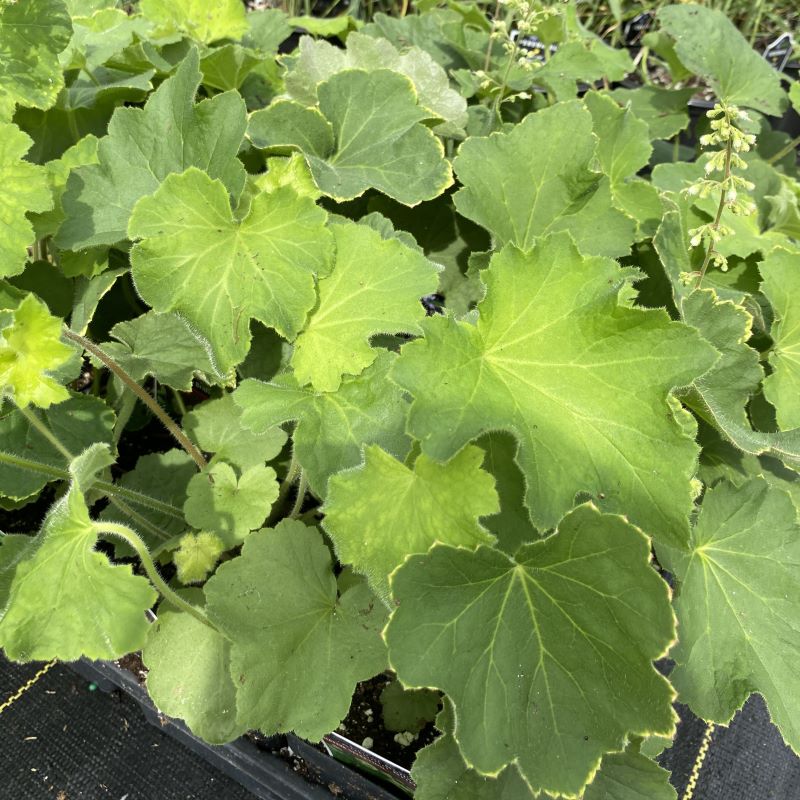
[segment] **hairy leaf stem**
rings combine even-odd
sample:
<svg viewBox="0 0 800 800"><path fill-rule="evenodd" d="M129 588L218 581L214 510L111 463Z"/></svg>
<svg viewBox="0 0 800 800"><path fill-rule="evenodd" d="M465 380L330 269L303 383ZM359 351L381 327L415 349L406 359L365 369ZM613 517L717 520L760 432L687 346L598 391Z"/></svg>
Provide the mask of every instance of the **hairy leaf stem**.
<svg viewBox="0 0 800 800"><path fill-rule="evenodd" d="M64 336L68 339L80 345L99 360L121 380L125 386L137 396L159 420L176 440L186 451L195 462L201 471L206 469L208 464L204 456L183 431L160 406L128 373L97 345L85 337L65 327Z"/></svg>
<svg viewBox="0 0 800 800"><path fill-rule="evenodd" d="M288 518L295 519L299 516L306 494L308 486L307 476L305 470L300 469L300 474L296 497L291 511Z"/></svg>
<svg viewBox="0 0 800 800"><path fill-rule="evenodd" d="M776 153L767 159L767 163L771 165L776 163L800 146L800 136L797 136L788 143Z"/></svg>
<svg viewBox="0 0 800 800"><path fill-rule="evenodd" d="M122 539L136 552L149 579L165 600L177 608L189 614L206 626L219 633L218 629L210 621L204 611L189 603L178 595L163 579L158 572L155 564L144 542L134 530L120 523L106 522L94 522L94 528L98 535L111 535Z"/></svg>

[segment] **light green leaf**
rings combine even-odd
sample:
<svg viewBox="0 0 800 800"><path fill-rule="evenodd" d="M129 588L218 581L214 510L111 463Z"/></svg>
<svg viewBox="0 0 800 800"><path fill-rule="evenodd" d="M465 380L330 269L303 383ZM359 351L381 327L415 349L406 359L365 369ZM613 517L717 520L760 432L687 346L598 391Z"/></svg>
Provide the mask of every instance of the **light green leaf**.
<svg viewBox="0 0 800 800"><path fill-rule="evenodd" d="M243 470L256 465L261 466L278 456L287 439L286 433L276 425L257 432L244 427L242 423L243 412L241 407L235 403L233 394L226 394L221 398L208 401L194 408L184 419L184 427L204 452L214 453L211 464L223 460Z"/></svg>
<svg viewBox="0 0 800 800"><path fill-rule="evenodd" d="M66 8L61 0L25 0L21 2L7 2L0 4L0 119L8 119L13 113L15 104L45 109L53 104L63 84L63 77L58 61L58 53L68 45L72 31L70 18ZM2 134L3 142L7 134Z"/></svg>
<svg viewBox="0 0 800 800"><path fill-rule="evenodd" d="M169 174L183 171L192 166L202 167L211 178L220 179L235 198L239 196L245 181L244 167L237 157L246 126L246 110L241 98L236 92L224 93L194 105L194 97L201 79L197 50L191 49L172 77L163 82L149 98L144 108L120 108L115 111L108 128L109 132L100 142L98 149L99 164L81 167L71 172L62 201L66 219L56 238L59 247L76 250L103 244L110 245L126 239L129 218L137 200L156 191Z"/></svg>
<svg viewBox="0 0 800 800"><path fill-rule="evenodd" d="M280 101L251 115L248 136L256 147L276 151L297 148L303 152L318 186L326 194L339 201L354 199L372 187L409 206L439 196L452 182L452 174L439 139L421 122L431 117L418 103L413 83L406 77L390 70L378 69L373 71L347 70L337 73L317 87L318 109L307 108L293 101Z"/></svg>
<svg viewBox="0 0 800 800"><path fill-rule="evenodd" d="M188 483L198 472L192 459L181 449L173 449L163 453L147 454L139 457L134 468L124 473L116 484L125 491L125 502L150 524L151 528L160 532L160 536L156 536L151 529L137 524L137 519L127 520L117 508L109 507L101 512L100 519L107 520L122 519L135 527L150 548L156 549L163 546L180 535L188 526L183 514L183 507L186 500ZM119 544L115 539L114 544L119 548Z"/></svg>
<svg viewBox="0 0 800 800"><path fill-rule="evenodd" d="M71 461L69 465L69 472L74 485L85 497L100 477L116 460L108 443L95 442Z"/></svg>
<svg viewBox="0 0 800 800"><path fill-rule="evenodd" d="M388 373L397 356L384 350L379 353L374 363L357 377L345 378L336 392L317 392L311 387L300 387L291 373L277 375L269 384L250 379L243 382L234 394L234 402L243 409L240 424L258 434L291 420L298 420L293 435L294 452L306 474L311 490L319 497L324 497L329 477L340 470L354 467L362 461L362 446L374 444L400 458L405 458L411 443L405 431L408 407L403 391L388 379Z"/></svg>
<svg viewBox="0 0 800 800"><path fill-rule="evenodd" d="M682 63L695 74L708 80L720 100L726 103L756 109L766 114L780 116L786 105L786 95L781 87L779 73L754 50L723 11L692 4L677 4L660 8L657 18L662 29L674 39L675 52Z"/></svg>
<svg viewBox="0 0 800 800"><path fill-rule="evenodd" d="M388 731L399 732L408 731L416 734L430 721L436 718L441 699L438 693L427 689L417 690L405 690L398 680L394 680L383 689L380 696L384 726Z"/></svg>
<svg viewBox="0 0 800 800"><path fill-rule="evenodd" d="M397 605L385 633L392 666L407 687L434 686L446 692L454 704L457 721L455 736L467 764L490 775L515 761L532 790L574 796L583 790L606 752L620 750L629 736L656 733L670 735L674 729L673 693L669 684L650 663L662 655L674 640L675 630L668 588L650 565L650 540L621 517L600 514L592 505L584 505L567 514L552 537L522 547L514 559L487 546L471 551L438 545L426 555L413 556L393 574L392 589Z"/></svg>
<svg viewBox="0 0 800 800"><path fill-rule="evenodd" d="M144 18L154 24L151 37L172 37L178 34L187 36L201 42L207 43L224 39L240 39L248 30L244 5L238 0L216 0L211 4L203 0L140 0L139 9Z"/></svg>
<svg viewBox="0 0 800 800"><path fill-rule="evenodd" d="M62 320L51 315L45 305L33 294L28 294L14 311L0 311L0 393L12 397L16 405L23 407L34 405L44 408L67 399L69 394L66 388L50 375L69 360L73 352L72 348L60 340L63 325Z"/></svg>
<svg viewBox="0 0 800 800"><path fill-rule="evenodd" d="M579 101L569 101L529 115L509 133L493 134L489 138L471 137L461 147L453 166L463 187L453 196L456 208L463 215L490 230L499 247L510 241L524 249L530 248L537 238L554 231L569 230L583 253L616 256L627 254L635 237L634 220L611 206L608 180L592 169L597 141L592 132L592 116Z"/></svg>
<svg viewBox="0 0 800 800"><path fill-rule="evenodd" d="M182 174L169 176L153 195L140 200L130 220L129 237L140 240L131 252L133 278L143 299L158 311L176 311L196 327L211 344L218 367L224 373L244 359L250 344L250 320L255 318L291 339L298 333L316 300L314 276L328 271L332 237L325 229L326 214L309 197L298 197L289 186L255 196L247 214L240 222L233 217L225 186L194 167Z"/></svg>
<svg viewBox="0 0 800 800"><path fill-rule="evenodd" d="M624 108L628 107L634 115L648 125L650 140L662 140L671 139L689 126L688 102L695 93L695 88L670 89L654 86L642 86L634 89L618 88L611 91L609 95Z"/></svg>
<svg viewBox="0 0 800 800"><path fill-rule="evenodd" d="M273 157L266 160L267 171L253 178L253 184L257 191L273 192L284 186L290 187L300 196L306 196L314 200L319 199L322 195L315 183L305 160L300 153L294 153L289 157Z"/></svg>
<svg viewBox="0 0 800 800"><path fill-rule="evenodd" d="M153 375L160 383L186 391L191 390L193 377L197 376L210 383L219 381L223 378L215 370L207 342L193 330L187 322L174 314L162 314L151 312L131 320L118 323L110 330L110 335L119 341L104 343L103 350L109 355L137 382L141 382L149 375Z"/></svg>
<svg viewBox="0 0 800 800"><path fill-rule="evenodd" d="M29 212L43 212L53 208L53 199L48 186L47 174L45 169L23 160L31 145L31 139L12 123L0 122L0 177L4 190L0 199L0 220L3 224L4 234L0 243L0 277L9 277L23 272L27 255L26 249L33 244L35 230L25 215Z"/></svg>
<svg viewBox="0 0 800 800"><path fill-rule="evenodd" d="M269 514L271 506L279 494L275 470L264 466L254 466L244 470L239 478L231 466L223 462L218 462L203 472L194 475L188 484L184 510L187 522L196 528L208 530L218 535L228 549L240 543L254 530L261 527Z"/></svg>
<svg viewBox="0 0 800 800"><path fill-rule="evenodd" d="M420 333L419 321L426 316L420 298L435 291L438 285L437 270L422 254L407 247L396 239L386 240L367 226L348 223L332 226L336 252L335 264L330 275L319 280L319 300L306 325L295 342L292 364L299 383L310 383L320 391L336 391L344 374L359 374L374 361L378 353L369 344L370 337L380 333Z"/></svg>
<svg viewBox="0 0 800 800"><path fill-rule="evenodd" d="M112 2L105 3L106 7L90 8L83 0L79 0L79 7L71 9L73 34L68 46L60 53L59 60L63 70L86 68L90 71L104 64L131 44L135 36L144 37L149 27L148 23L138 15L129 15L123 9L110 7L116 4Z"/></svg>
<svg viewBox="0 0 800 800"><path fill-rule="evenodd" d="M585 792L581 800L659 800L676 800L677 796L675 789L670 785L670 773L658 765L650 758L629 748L624 752L605 755L599 771Z"/></svg>
<svg viewBox="0 0 800 800"><path fill-rule="evenodd" d="M29 558L35 541L34 537L23 535L0 534L0 622L6 609L15 571L18 563Z"/></svg>
<svg viewBox="0 0 800 800"><path fill-rule="evenodd" d="M746 412L746 405L761 383L763 375L758 352L747 344L751 336L752 318L743 307L730 301L718 301L714 290L695 291L681 299L679 306L682 320L698 329L706 340L719 350L722 356L714 367L695 381L687 400L704 418L720 430L726 438L743 451L755 455L768 454L782 459L787 463L800 467L800 429L781 433L764 433L753 430Z"/></svg>
<svg viewBox="0 0 800 800"><path fill-rule="evenodd" d="M179 547L173 555L173 560L177 570L178 578L184 584L203 582L214 568L225 547L221 539L212 533L201 532L187 534L181 538Z"/></svg>
<svg viewBox="0 0 800 800"><path fill-rule="evenodd" d="M236 688L230 673L230 642L215 630L187 613L178 611L166 604L161 605L156 623L151 626L142 653L143 660L148 669L147 688L153 701L162 713L185 720L191 731L211 744L221 744L235 739L247 730L236 719ZM202 606L202 591L195 590L182 593L192 604Z"/></svg>
<svg viewBox="0 0 800 800"><path fill-rule="evenodd" d="M447 74L428 53L412 46L401 53L390 41L355 32L347 37L345 50L325 41L304 37L300 39L296 57L285 76L286 88L292 98L306 105L316 105L318 97L318 86L332 76L347 69L361 69L367 71L386 69L401 73L413 82L420 106L446 123L433 129L443 135L456 135L467 123L466 100L451 87Z"/></svg>
<svg viewBox="0 0 800 800"><path fill-rule="evenodd" d="M247 538L239 557L220 566L205 588L209 615L231 640L231 673L237 680L239 723L271 733L291 731L314 742L335 728L347 713L356 683L380 673L386 666L385 646L379 633L385 621L385 611L362 580L352 581L338 592L330 553L319 532L296 521L283 521L277 528L260 531Z"/></svg>
<svg viewBox="0 0 800 800"><path fill-rule="evenodd" d="M689 483L698 451L686 428L686 413L667 400L672 387L685 386L712 366L718 354L689 327L670 321L665 311L625 307L617 299L630 274L608 259L580 256L566 233L549 237L527 254L508 245L482 274L487 286L487 298L480 303L477 326L440 317L425 320L425 339L405 345L392 376L416 398L410 411L409 431L421 441L424 454L446 461L467 442L490 430L510 430L520 442L518 462L527 482L527 502L534 525L544 531L555 526L579 493L589 493L602 509L624 514L660 541L682 546L688 538L688 517L692 499Z"/></svg>
<svg viewBox="0 0 800 800"><path fill-rule="evenodd" d="M91 277L79 276L74 282L73 306L70 318L70 326L72 330L84 336L102 298L111 290L117 279L128 272L127 267L119 267Z"/></svg>
<svg viewBox="0 0 800 800"><path fill-rule="evenodd" d="M692 552L672 565L681 587L675 602L681 636L673 655L677 665L670 676L682 700L705 719L727 724L752 691L764 695L772 719L794 751L800 751L800 684L796 664L800 651L797 634L800 623L800 580L800 533L796 510L788 494L769 485L760 477L736 487L724 481L706 492L698 522L692 533Z"/></svg>
<svg viewBox="0 0 800 800"><path fill-rule="evenodd" d="M424 455L418 455L412 470L373 444L364 449L364 464L356 469L340 472L330 479L327 499L323 509L325 514L324 527L333 540L339 560L366 575L372 587L381 598L389 602L389 575L408 555L426 552L436 542L473 549L480 544L491 544L494 540L479 520L500 510L492 476L480 468L485 454L479 447L467 446L445 465L438 464Z"/></svg>
<svg viewBox="0 0 800 800"><path fill-rule="evenodd" d="M293 28L298 28L316 36L328 38L337 37L344 39L348 32L354 30L358 27L358 22L352 14L345 13L334 17L296 16L289 17L288 22Z"/></svg>
<svg viewBox="0 0 800 800"><path fill-rule="evenodd" d="M261 56L256 52L236 44L227 44L214 49L201 58L200 67L203 77L203 85L222 91L239 89L247 76L262 60Z"/></svg>
<svg viewBox="0 0 800 800"><path fill-rule="evenodd" d="M246 18L248 25L248 32L243 36L242 43L246 46L258 50L266 55L277 53L280 44L292 34L292 26L287 22L288 18L285 12L276 8L266 8L247 13Z"/></svg>
<svg viewBox="0 0 800 800"><path fill-rule="evenodd" d="M778 423L781 429L798 428L800 423L800 253L776 247L760 265L760 271L763 279L762 290L772 306L775 316L770 333L774 343L769 359L773 372L764 380L764 394L776 409Z"/></svg>
<svg viewBox="0 0 800 800"><path fill-rule="evenodd" d="M145 613L155 602L157 595L145 578L133 575L131 565L111 565L106 556L95 550L97 535L80 491L75 486L55 505L47 517L29 558L18 564L11 587L7 608L0 622L0 644L9 659L18 661L49 660L73 661L83 656L93 660L112 659L139 649L144 643L148 625Z"/></svg>

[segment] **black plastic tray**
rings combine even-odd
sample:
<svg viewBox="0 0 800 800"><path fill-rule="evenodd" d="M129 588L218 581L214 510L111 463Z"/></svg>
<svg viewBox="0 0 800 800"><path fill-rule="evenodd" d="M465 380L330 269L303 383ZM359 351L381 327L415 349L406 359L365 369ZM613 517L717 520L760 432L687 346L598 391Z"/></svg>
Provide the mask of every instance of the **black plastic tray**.
<svg viewBox="0 0 800 800"><path fill-rule="evenodd" d="M139 704L149 722L191 750L244 787L260 800L328 800L332 797L342 797L348 800L396 800L409 796L398 788L381 785L306 742L292 735L271 737L244 737L225 745L212 745L195 736L182 721L167 717L160 713L133 674L112 662L95 662L80 660L67 666L103 691L121 690ZM365 759L381 773L390 770L395 781L411 789L413 785L409 772L371 753L371 758ZM286 746L302 761L306 772L316 783L295 772L290 764L274 752ZM369 753L343 737L337 735L331 743L333 750L337 740L347 754Z"/></svg>

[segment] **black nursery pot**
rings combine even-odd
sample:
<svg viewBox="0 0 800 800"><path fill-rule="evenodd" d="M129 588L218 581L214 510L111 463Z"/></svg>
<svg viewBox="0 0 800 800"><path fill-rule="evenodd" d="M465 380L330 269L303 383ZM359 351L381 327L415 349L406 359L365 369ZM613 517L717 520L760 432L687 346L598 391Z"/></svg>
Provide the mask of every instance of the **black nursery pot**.
<svg viewBox="0 0 800 800"><path fill-rule="evenodd" d="M184 723L161 715L134 674L113 662L93 662L83 659L68 666L103 691L121 690L139 704L149 722L188 748L241 785L260 800L330 800L333 796L355 800L408 800L415 787L409 771L337 734L325 738L326 752L290 734L268 737L252 733L226 745L212 745L195 736ZM292 764L280 753L291 753ZM328 752L335 754L347 764L333 758ZM352 766L369 773L371 777L366 776Z"/></svg>

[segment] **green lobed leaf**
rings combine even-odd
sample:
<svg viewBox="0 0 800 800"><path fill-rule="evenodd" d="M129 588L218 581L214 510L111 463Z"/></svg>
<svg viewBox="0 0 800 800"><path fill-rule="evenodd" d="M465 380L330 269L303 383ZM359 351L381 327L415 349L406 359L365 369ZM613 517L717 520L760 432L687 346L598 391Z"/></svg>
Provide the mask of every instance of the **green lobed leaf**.
<svg viewBox="0 0 800 800"><path fill-rule="evenodd" d="M236 717L236 687L230 672L230 641L211 627L202 623L194 617L163 603L160 608L157 621L150 627L141 657L148 669L147 688L152 699L161 712L184 720L194 734L213 744L221 744L235 739L247 730ZM182 592L186 600L202 607L202 593L200 589Z"/></svg>
<svg viewBox="0 0 800 800"><path fill-rule="evenodd" d="M614 753L604 756L600 769L584 793L582 800L655 800L677 800L676 790L670 784L670 773L646 756L629 748L621 753Z"/></svg>
<svg viewBox="0 0 800 800"><path fill-rule="evenodd" d="M783 429L800 427L800 278L798 272L800 253L776 247L759 266L762 277L762 290L772 306L775 316L770 332L774 343L769 359L773 372L764 380L764 394L775 408L779 426Z"/></svg>
<svg viewBox="0 0 800 800"><path fill-rule="evenodd" d="M612 207L608 179L592 169L597 141L592 132L592 115L578 100L558 104L529 115L508 133L496 133L487 138L473 137L464 142L453 165L462 187L453 197L457 211L490 231L498 247L510 241L524 249L530 248L536 239L554 231L569 230L582 252L587 254L617 256L627 254L635 237L635 223L630 217Z"/></svg>
<svg viewBox="0 0 800 800"><path fill-rule="evenodd" d="M574 796L583 790L606 752L620 750L630 735L671 734L675 723L670 685L651 665L673 642L675 630L668 588L650 565L650 540L621 517L600 514L592 505L584 505L570 512L559 524L558 532L544 540L523 546L514 558L484 546L473 552L437 544L427 555L413 556L393 574L392 589L397 605L385 633L392 667L406 686L434 686L446 692L454 704L457 722L454 734L466 763L481 772L493 775L514 761L532 790Z"/></svg>
<svg viewBox="0 0 800 800"><path fill-rule="evenodd" d="M358 376L344 379L336 392L319 392L310 387L300 387L295 377L289 373L278 375L268 383L250 379L243 381L233 395L235 403L242 408L241 424L258 435L291 420L298 420L293 435L294 452L306 474L310 488L319 497L324 497L329 477L340 470L354 467L362 461L362 446L374 444L400 458L405 458L411 443L405 431L408 407L404 394L387 376L397 356L385 351L378 353L376 360Z"/></svg>
<svg viewBox="0 0 800 800"><path fill-rule="evenodd" d="M203 76L203 85L222 91L235 90L240 88L247 76L262 60L261 56L256 52L236 44L227 44L214 49L201 58L200 66Z"/></svg>
<svg viewBox="0 0 800 800"><path fill-rule="evenodd" d="M225 186L194 167L181 174L169 176L154 194L140 200L130 220L129 236L139 240L131 252L132 272L139 293L157 312L176 311L194 325L211 344L218 368L225 373L245 358L250 344L250 320L255 318L291 339L298 333L316 300L314 275L328 272L332 238L325 228L326 213L309 198L297 196L289 186L256 195L246 216L239 222L233 215Z"/></svg>
<svg viewBox="0 0 800 800"><path fill-rule="evenodd" d="M494 539L480 522L480 518L499 512L499 504L492 477L480 468L485 454L480 448L469 445L443 466L421 453L411 469L374 444L364 449L364 463L358 468L337 473L330 479L327 498L323 510L325 514L324 527L333 540L339 560L366 576L375 592L386 601L390 600L389 575L410 554L426 552L437 542L472 549L481 544L492 544Z"/></svg>
<svg viewBox="0 0 800 800"><path fill-rule="evenodd" d="M385 609L360 579L338 588L330 554L319 533L296 521L282 521L277 528L259 531L248 538L239 557L220 566L205 588L209 615L231 640L231 673L236 679L238 719L243 725L270 733L291 731L314 742L335 728L346 715L356 683L382 671L386 665L385 646L379 633L385 621Z"/></svg>
<svg viewBox="0 0 800 800"><path fill-rule="evenodd" d="M142 382L149 375L154 376L159 382L189 392L194 377L198 376L210 383L218 381L222 378L215 370L207 342L195 332L187 322L174 314L162 314L150 312L137 318L118 323L111 329L110 335L118 341L103 344L103 350L110 356L137 382Z"/></svg>
<svg viewBox="0 0 800 800"><path fill-rule="evenodd" d="M798 571L800 564L800 530L795 506L788 494L759 477L737 486L724 482L706 491L697 525L693 529L690 554L676 558L671 566L681 586L675 602L681 636L673 655L677 665L670 676L681 697L700 717L727 724L752 691L761 693L783 738L796 751L800 751L800 684L796 668L800 614Z"/></svg>
<svg viewBox="0 0 800 800"><path fill-rule="evenodd" d="M675 52L682 63L695 74L707 79L722 102L756 109L770 115L780 115L786 106L786 95L781 87L779 73L749 45L747 41L723 11L694 4L677 4L660 8L657 17L662 30L667 32L674 40Z"/></svg>
<svg viewBox="0 0 800 800"><path fill-rule="evenodd" d="M206 43L226 39L239 39L249 30L243 4L237 0L216 0L212 5L204 0L140 0L139 9L143 17L154 24L151 37L171 37L177 34L186 35L198 41Z"/></svg>
<svg viewBox="0 0 800 800"><path fill-rule="evenodd" d="M718 354L689 327L669 321L666 312L625 307L617 299L630 275L609 259L581 257L567 233L548 237L527 254L510 245L494 256L484 275L488 296L479 304L477 325L440 318L425 320L425 339L405 345L392 377L414 396L408 430L421 441L422 451L436 460L447 460L467 442L490 430L510 430L520 443L518 462L527 482L527 502L534 525L543 531L555 526L579 493L589 493L602 509L624 514L658 540L680 546L686 545L692 497L689 484L698 451L687 429L686 414L668 400L671 388L686 385L713 365Z"/></svg>
<svg viewBox="0 0 800 800"><path fill-rule="evenodd" d="M327 195L339 201L354 199L372 187L409 206L439 196L452 182L452 173L439 140L422 122L432 116L418 104L413 82L402 74L383 69L369 71L350 69L337 73L317 87L318 108L309 108L293 101L279 101L251 115L247 134L254 146L271 151L298 149L304 154L317 186Z"/></svg>
<svg viewBox="0 0 800 800"><path fill-rule="evenodd" d="M68 46L59 55L60 64L64 70L84 68L93 70L118 55L131 44L135 36L145 37L150 24L139 15L129 15L123 9L111 7L117 4L109 1L104 7L91 8L84 0L79 0L77 7L71 9L73 34Z"/></svg>
<svg viewBox="0 0 800 800"><path fill-rule="evenodd" d="M8 119L13 113L15 104L45 109L53 104L63 84L63 77L58 61L58 53L68 45L72 31L69 13L61 0L24 0L24 2L5 2L0 5L0 119ZM7 134L2 134L3 142Z"/></svg>
<svg viewBox="0 0 800 800"><path fill-rule="evenodd" d="M27 255L26 250L34 242L34 230L26 215L30 212L45 212L53 207L53 198L49 189L46 170L23 159L32 143L30 138L12 123L0 122L0 177L4 190L0 199L0 220L3 224L4 233L0 246L0 277L9 277L23 272Z"/></svg>
<svg viewBox="0 0 800 800"><path fill-rule="evenodd" d="M220 555L224 552L224 544L218 536L207 532L189 533L181 538L179 548L173 553L173 561L177 570L178 580L185 584L204 582L216 565Z"/></svg>
<svg viewBox="0 0 800 800"><path fill-rule="evenodd" d="M226 394L221 398L208 401L194 408L184 419L184 428L203 451L215 454L209 463L213 464L221 460L242 469L257 465L261 466L278 456L287 440L287 434L277 426L269 427L262 431L256 432L247 428L242 425L243 412L241 407L235 403L233 394Z"/></svg>
<svg viewBox="0 0 800 800"><path fill-rule="evenodd" d="M434 129L443 135L455 135L465 126L467 119L466 100L451 88L447 74L428 53L413 46L401 52L389 41L354 32L347 37L345 49L336 47L328 41L302 37L298 44L297 55L285 77L286 88L292 98L306 105L316 105L318 97L318 86L333 75L348 69L361 69L368 71L386 69L401 73L412 81L421 106L443 122Z"/></svg>
<svg viewBox="0 0 800 800"><path fill-rule="evenodd" d="M380 333L420 333L419 322L426 316L420 298L435 291L438 283L436 267L421 254L407 247L395 238L387 240L366 226L349 222L331 227L337 255L331 273L319 280L319 299L304 328L296 339L292 362L295 375L300 384L310 383L320 391L336 391L344 374L359 374L374 361L378 352L368 344L371 337Z"/></svg>
<svg viewBox="0 0 800 800"><path fill-rule="evenodd" d="M278 496L278 488L275 470L261 465L251 466L238 476L232 467L224 462L217 462L206 470L193 476L187 486L187 493L184 509L187 522L196 528L210 531L218 535L228 549L240 543L254 530L261 527L269 514L271 506Z"/></svg>
<svg viewBox="0 0 800 800"><path fill-rule="evenodd" d="M33 294L27 294L14 311L0 311L0 394L12 397L16 405L23 407L34 405L45 408L69 398L68 390L50 375L69 360L73 352L72 348L61 341L62 320L51 315L45 305Z"/></svg>
<svg viewBox="0 0 800 800"><path fill-rule="evenodd" d="M23 535L0 534L0 622L6 609L17 564L29 557L35 541L34 537Z"/></svg>
<svg viewBox="0 0 800 800"><path fill-rule="evenodd" d="M223 93L194 105L194 98L201 79L198 53L193 47L171 77L163 82L149 98L144 108L118 108L108 127L108 135L101 139L98 149L99 163L78 168L70 174L62 201L66 218L55 240L60 248L76 250L98 245L111 245L126 239L129 219L137 200L156 191L169 174L182 172L192 166L202 167L211 178L220 180L234 197L238 197L244 185L245 170L237 155L246 128L246 110L241 97L235 92Z"/></svg>
<svg viewBox="0 0 800 800"><path fill-rule="evenodd" d="M74 486L48 515L29 557L17 564L6 610L0 622L0 642L7 658L17 661L50 660L74 661L83 656L96 660L117 658L142 647L149 626L145 614L158 596L145 578L133 575L131 565L111 565L106 556L94 550L97 536L80 491Z"/></svg>

